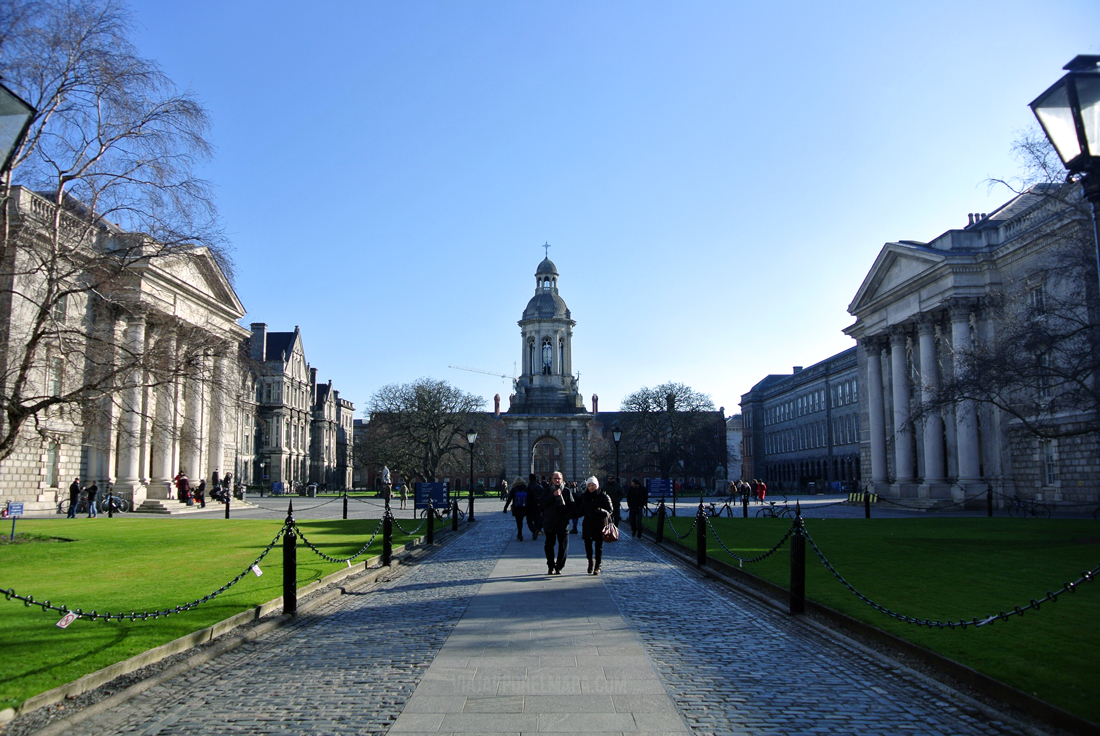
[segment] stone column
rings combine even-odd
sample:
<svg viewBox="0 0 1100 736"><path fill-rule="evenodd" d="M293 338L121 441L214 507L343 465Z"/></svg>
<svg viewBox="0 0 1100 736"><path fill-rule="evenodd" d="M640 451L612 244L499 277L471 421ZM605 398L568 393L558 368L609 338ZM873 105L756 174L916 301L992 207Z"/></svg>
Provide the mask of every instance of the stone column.
<svg viewBox="0 0 1100 736"><path fill-rule="evenodd" d="M932 315L922 315L918 323L921 372L921 383L922 399L926 399L939 388L939 371L936 352L936 326ZM943 418L938 411L929 413L923 421L924 477L925 483L941 482L944 478L943 431Z"/></svg>
<svg viewBox="0 0 1100 736"><path fill-rule="evenodd" d="M218 470L220 478L225 476L226 469L223 465L224 459L225 429L227 422L225 407L225 388L229 373L229 360L226 356L218 354L213 359L213 380L209 392L210 400L209 423L210 438L209 443L207 476L212 477L213 471Z"/></svg>
<svg viewBox="0 0 1100 736"><path fill-rule="evenodd" d="M910 417L909 406L910 394L906 355L907 341L907 329L896 325L890 332L892 392L895 441L895 459L896 481L900 483L913 481L913 457L911 431L906 425Z"/></svg>
<svg viewBox="0 0 1100 736"><path fill-rule="evenodd" d="M168 328L159 340L158 351L162 361L167 361L156 387L156 400L153 424L153 448L151 480L147 497L157 499L167 499L172 497L172 479L175 474L174 463L177 431L176 383L170 379L174 372L176 349L176 338L174 329Z"/></svg>
<svg viewBox="0 0 1100 736"><path fill-rule="evenodd" d="M961 485L967 483L977 483L980 479L980 463L976 409L973 401L966 400L956 404L956 432L958 467L958 481ZM961 372L960 351L970 350L971 341L970 316L973 304L966 302L960 302L953 305L950 310L953 349L955 353L954 367L957 377Z"/></svg>
<svg viewBox="0 0 1100 736"><path fill-rule="evenodd" d="M869 437L871 452L871 480L877 484L885 484L888 479L888 472L886 452L885 422L881 356L882 347L881 338L871 337L860 341L866 353L867 365L868 387L867 393L869 412Z"/></svg>
<svg viewBox="0 0 1100 736"><path fill-rule="evenodd" d="M181 469L187 476L192 485L196 485L204 473L201 464L202 452L204 393L204 379L206 363L205 355L194 358L195 363L191 368L186 379L186 393L181 444Z"/></svg>
<svg viewBox="0 0 1100 736"><path fill-rule="evenodd" d="M140 478L142 383L145 371L141 365L145 346L145 317L141 314L132 314L128 317L124 337L124 347L119 358L123 367L129 364L131 368L125 371L119 396L120 408L116 491L138 492L141 488Z"/></svg>

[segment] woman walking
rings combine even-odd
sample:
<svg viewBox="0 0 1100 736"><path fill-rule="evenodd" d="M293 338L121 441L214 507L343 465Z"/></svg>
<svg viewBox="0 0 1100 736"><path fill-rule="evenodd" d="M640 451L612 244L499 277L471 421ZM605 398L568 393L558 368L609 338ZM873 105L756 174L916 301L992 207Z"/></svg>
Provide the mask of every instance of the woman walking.
<svg viewBox="0 0 1100 736"><path fill-rule="evenodd" d="M602 557L603 537L603 531L612 516L613 511L612 502L608 494L599 490L599 482L595 476L590 476L586 482L587 489L583 496L582 505L583 515L582 532L588 564L588 574L599 575Z"/></svg>

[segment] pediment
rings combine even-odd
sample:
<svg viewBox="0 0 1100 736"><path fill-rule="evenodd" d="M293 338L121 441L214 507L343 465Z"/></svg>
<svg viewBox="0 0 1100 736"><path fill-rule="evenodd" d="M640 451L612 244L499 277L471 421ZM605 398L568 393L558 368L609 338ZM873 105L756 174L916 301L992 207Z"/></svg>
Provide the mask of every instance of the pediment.
<svg viewBox="0 0 1100 736"><path fill-rule="evenodd" d="M157 259L144 270L144 278L149 288L161 298L171 295L219 313L235 322L245 315L245 309L218 263L206 248L199 248L188 252Z"/></svg>
<svg viewBox="0 0 1100 736"><path fill-rule="evenodd" d="M848 308L850 314L856 315L871 305L889 298L891 293L901 293L911 291L903 287L912 284L943 264L946 259L945 254L933 252L925 246L907 243L889 243L884 246Z"/></svg>

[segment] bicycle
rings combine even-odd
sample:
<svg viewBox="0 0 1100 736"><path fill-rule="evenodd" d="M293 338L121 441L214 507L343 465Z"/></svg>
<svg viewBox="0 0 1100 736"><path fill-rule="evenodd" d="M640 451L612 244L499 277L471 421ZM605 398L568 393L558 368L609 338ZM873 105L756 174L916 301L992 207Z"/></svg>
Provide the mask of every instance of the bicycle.
<svg viewBox="0 0 1100 736"><path fill-rule="evenodd" d="M451 506L441 506L439 507L432 507L436 520L445 520L450 518L451 514ZM460 520L465 519L467 512L460 505L458 509L458 516ZM428 510L429 509L425 508L420 510L418 518L427 518Z"/></svg>
<svg viewBox="0 0 1100 736"><path fill-rule="evenodd" d="M1012 517L1034 517L1047 519L1051 517L1051 512L1049 507L1035 501L1021 499L1018 495L1014 495L1008 508L1008 514Z"/></svg>
<svg viewBox="0 0 1100 736"><path fill-rule="evenodd" d="M794 510L784 502L784 505L777 510L777 502L767 502L768 505L759 509L756 513L756 518L794 518Z"/></svg>

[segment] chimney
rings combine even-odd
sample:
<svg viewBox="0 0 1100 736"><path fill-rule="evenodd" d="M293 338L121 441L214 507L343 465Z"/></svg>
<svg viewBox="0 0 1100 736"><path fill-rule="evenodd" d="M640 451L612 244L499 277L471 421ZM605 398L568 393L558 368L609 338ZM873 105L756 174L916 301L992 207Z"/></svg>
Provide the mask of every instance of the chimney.
<svg viewBox="0 0 1100 736"><path fill-rule="evenodd" d="M796 374L802 371L804 367L800 366L794 366L792 370L792 374Z"/></svg>
<svg viewBox="0 0 1100 736"><path fill-rule="evenodd" d="M592 394L592 413L597 415L598 411L598 403L599 399L597 394Z"/></svg>
<svg viewBox="0 0 1100 736"><path fill-rule="evenodd" d="M974 213L968 213L968 226L970 226L974 225L975 221L975 217Z"/></svg>
<svg viewBox="0 0 1100 736"><path fill-rule="evenodd" d="M494 412L495 416L499 417L501 411L500 408L501 398L498 392L494 397Z"/></svg>
<svg viewBox="0 0 1100 736"><path fill-rule="evenodd" d="M263 363L266 359L266 339L267 327L266 323L251 323L252 336L250 342L250 356L252 360Z"/></svg>

